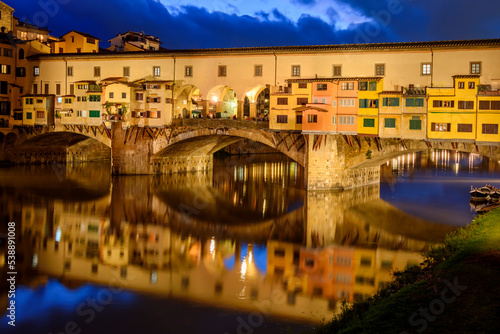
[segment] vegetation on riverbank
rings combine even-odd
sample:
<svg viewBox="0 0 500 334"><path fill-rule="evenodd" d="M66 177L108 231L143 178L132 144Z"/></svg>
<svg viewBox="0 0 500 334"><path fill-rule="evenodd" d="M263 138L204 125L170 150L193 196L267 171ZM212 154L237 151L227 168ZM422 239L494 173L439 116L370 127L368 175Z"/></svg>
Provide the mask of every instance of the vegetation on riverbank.
<svg viewBox="0 0 500 334"><path fill-rule="evenodd" d="M330 322L318 330L318 333L447 333L500 333L500 208L475 219L466 227L457 230L447 236L443 244L432 249L426 255L422 265L409 267L404 270L395 272L392 281L386 284L371 298L343 307L343 311Z"/></svg>

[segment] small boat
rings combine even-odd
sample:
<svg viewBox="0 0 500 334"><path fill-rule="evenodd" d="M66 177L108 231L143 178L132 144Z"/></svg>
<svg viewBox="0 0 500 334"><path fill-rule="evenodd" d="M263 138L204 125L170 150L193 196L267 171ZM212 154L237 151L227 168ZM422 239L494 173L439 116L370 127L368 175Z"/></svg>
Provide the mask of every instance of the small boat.
<svg viewBox="0 0 500 334"><path fill-rule="evenodd" d="M489 200L489 197L491 193L491 189L486 186L478 188L473 188L471 185L470 196L471 194L471 199L475 201L485 201Z"/></svg>
<svg viewBox="0 0 500 334"><path fill-rule="evenodd" d="M479 214L488 212L489 211L497 208L500 207L500 203L490 204L492 203L490 203L476 210L476 213L480 213Z"/></svg>

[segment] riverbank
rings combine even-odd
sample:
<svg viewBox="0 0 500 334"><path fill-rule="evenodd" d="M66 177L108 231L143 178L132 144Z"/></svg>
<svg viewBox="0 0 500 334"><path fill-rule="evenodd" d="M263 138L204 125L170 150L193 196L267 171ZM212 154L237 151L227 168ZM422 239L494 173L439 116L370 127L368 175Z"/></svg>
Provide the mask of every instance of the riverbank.
<svg viewBox="0 0 500 334"><path fill-rule="evenodd" d="M393 281L383 286L372 298L344 307L343 312L319 330L318 333L404 333L500 333L500 209L496 209L482 216L475 218L471 224L448 235L443 244L429 251L425 256L424 262L419 266L414 266L394 273Z"/></svg>

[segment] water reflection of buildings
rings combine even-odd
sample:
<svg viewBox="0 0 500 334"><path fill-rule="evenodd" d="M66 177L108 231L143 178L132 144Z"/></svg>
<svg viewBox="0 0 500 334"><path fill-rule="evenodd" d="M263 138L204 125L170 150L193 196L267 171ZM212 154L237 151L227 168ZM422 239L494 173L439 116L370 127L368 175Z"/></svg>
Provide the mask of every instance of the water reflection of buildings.
<svg viewBox="0 0 500 334"><path fill-rule="evenodd" d="M55 199L43 204L29 196L19 204L22 230L19 248L24 255L26 279L43 275L60 278L67 282L95 282L101 284L122 283L127 289L241 309L255 310L272 300L275 304L272 314L318 321L333 314L342 300L350 301L372 294L380 284L388 280L391 269L419 261L421 251L427 247L427 235L409 238L369 221L359 209L379 199L379 185L336 193L307 193L286 187L300 178L288 163L230 168L231 178L216 178L200 173L172 176L114 179L111 193L98 199L80 202ZM219 214L227 215L227 221L238 221L237 213L244 209L256 213L257 219L244 224L218 224L208 219ZM207 204L197 207L199 215L180 211L178 203L194 203L195 199ZM274 196L284 197L286 202L274 203ZM384 206L384 213L389 215L396 209ZM236 206L235 210L217 207L222 204ZM385 217L385 224L400 224Z"/></svg>

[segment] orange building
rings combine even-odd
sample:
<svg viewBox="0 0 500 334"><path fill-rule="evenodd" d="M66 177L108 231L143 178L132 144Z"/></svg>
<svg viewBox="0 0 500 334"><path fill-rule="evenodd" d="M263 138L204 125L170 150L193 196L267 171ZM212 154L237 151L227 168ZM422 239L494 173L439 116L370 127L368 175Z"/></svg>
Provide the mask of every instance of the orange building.
<svg viewBox="0 0 500 334"><path fill-rule="evenodd" d="M337 120L338 126L337 128L339 133L357 135L358 121L357 119L359 102L358 99L358 78L338 78L337 91L334 97L337 101Z"/></svg>

